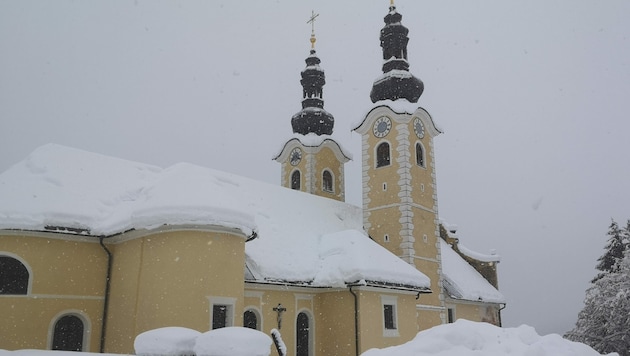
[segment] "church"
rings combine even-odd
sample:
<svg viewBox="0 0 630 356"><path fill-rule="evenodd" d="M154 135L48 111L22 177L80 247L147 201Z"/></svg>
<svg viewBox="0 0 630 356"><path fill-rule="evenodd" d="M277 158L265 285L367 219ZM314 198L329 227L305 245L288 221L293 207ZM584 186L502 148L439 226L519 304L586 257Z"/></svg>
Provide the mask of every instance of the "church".
<svg viewBox="0 0 630 356"><path fill-rule="evenodd" d="M343 165L353 158L334 137L334 116L324 109L325 75L315 48L315 32L300 82L303 88L302 109L291 118L293 133L273 159L280 165L280 185L273 185L200 166L183 163L164 168L53 144L43 146L0 175L0 314L0 350L44 349L133 354L135 338L140 333L161 327L178 326L202 331L231 326L245 326L270 334L276 329L291 356L358 355L371 348L397 345L411 340L420 330L461 319L501 324L501 313L506 299L498 290L497 265L500 257L473 252L460 243L455 228L439 219L433 141L442 132L427 111L417 105L425 84L411 73L407 55L408 29L402 25L402 16L391 2L380 36L383 57L382 76L375 79L370 96L373 106L354 130L361 138L362 182L346 182ZM344 202L346 184L362 184L362 207Z"/></svg>

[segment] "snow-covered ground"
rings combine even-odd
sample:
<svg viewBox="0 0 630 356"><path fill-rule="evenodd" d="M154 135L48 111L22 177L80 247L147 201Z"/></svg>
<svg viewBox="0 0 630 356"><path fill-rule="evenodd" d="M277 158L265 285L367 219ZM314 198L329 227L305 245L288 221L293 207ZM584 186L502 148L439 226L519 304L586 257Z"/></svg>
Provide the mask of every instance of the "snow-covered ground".
<svg viewBox="0 0 630 356"><path fill-rule="evenodd" d="M466 356L597 356L601 355L586 345L569 341L556 334L541 336L531 327L525 325L515 328L501 328L485 323L459 320L452 324L441 325L419 333L412 341L402 345L381 349L372 349L365 352L361 356L445 356L449 355ZM230 327L207 332L203 334L185 328L162 328L139 335L136 339L136 354L149 356L168 355L191 355L191 347L198 356L268 356L271 351L271 338L262 332L241 327ZM91 356L94 354L86 353L34 350L5 351L0 349L0 356ZM614 353L608 356L618 355Z"/></svg>
<svg viewBox="0 0 630 356"><path fill-rule="evenodd" d="M445 356L449 355L466 356L596 356L601 355L586 345L569 341L556 334L541 336L537 334L534 328L524 325L516 328L500 328L487 323L481 323L464 320L459 320L452 324L441 325L419 333L412 341L402 345L381 349L374 349L366 351L362 356Z"/></svg>

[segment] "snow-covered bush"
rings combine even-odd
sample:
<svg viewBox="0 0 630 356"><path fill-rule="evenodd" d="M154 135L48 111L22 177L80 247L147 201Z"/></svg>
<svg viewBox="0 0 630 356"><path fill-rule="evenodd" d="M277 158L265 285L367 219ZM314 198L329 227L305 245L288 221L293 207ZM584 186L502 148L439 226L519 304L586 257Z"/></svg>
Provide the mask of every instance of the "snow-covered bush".
<svg viewBox="0 0 630 356"><path fill-rule="evenodd" d="M141 356L183 356L194 355L194 347L196 338L202 334L198 331L181 327L166 327L158 329L150 330L140 334L135 338L134 347L136 355Z"/></svg>
<svg viewBox="0 0 630 356"><path fill-rule="evenodd" d="M269 336L259 331L250 328L240 327L226 327L209 331L197 337L194 349L197 356L270 356L272 340Z"/></svg>

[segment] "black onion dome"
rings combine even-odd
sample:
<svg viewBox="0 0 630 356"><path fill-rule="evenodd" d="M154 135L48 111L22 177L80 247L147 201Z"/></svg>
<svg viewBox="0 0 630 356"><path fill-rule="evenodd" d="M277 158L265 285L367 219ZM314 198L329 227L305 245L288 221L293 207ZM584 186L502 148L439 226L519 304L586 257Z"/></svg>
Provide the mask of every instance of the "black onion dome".
<svg viewBox="0 0 630 356"><path fill-rule="evenodd" d="M311 49L310 54L306 59L306 67L301 73L302 78L300 82L303 88L302 110L294 115L291 122L294 133L305 135L310 133L314 133L318 135L331 135L333 131L334 119L332 115L323 109L324 105L323 96L323 87L325 84L325 78L324 71L318 66L321 62L317 56L315 50Z"/></svg>
<svg viewBox="0 0 630 356"><path fill-rule="evenodd" d="M372 102L376 102L380 100L395 100L403 98L411 102L416 103L420 97L424 89L424 85L421 80L412 75L409 71L409 64L407 59L408 29L401 24L402 15L396 11L395 6L391 6L390 11L384 18L385 24L380 34L380 44L382 48L384 62L382 68L384 75L375 80L370 96Z"/></svg>

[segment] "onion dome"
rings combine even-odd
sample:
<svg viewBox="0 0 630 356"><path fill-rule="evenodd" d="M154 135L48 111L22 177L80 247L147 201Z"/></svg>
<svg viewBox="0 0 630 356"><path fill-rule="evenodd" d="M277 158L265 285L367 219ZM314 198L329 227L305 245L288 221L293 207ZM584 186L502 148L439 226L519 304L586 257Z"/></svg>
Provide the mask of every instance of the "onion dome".
<svg viewBox="0 0 630 356"><path fill-rule="evenodd" d="M333 131L334 121L333 116L324 109L323 92L323 87L325 84L325 77L324 72L320 67L321 60L317 57L314 45L316 40L314 34L311 34L311 46L310 55L305 59L306 67L301 73L302 78L300 82L303 88L302 110L293 115L291 122L294 133L305 135L312 133L319 135L331 135Z"/></svg>
<svg viewBox="0 0 630 356"><path fill-rule="evenodd" d="M385 26L381 29L380 38L380 44L382 48L384 62L382 67L383 75L375 80L370 95L370 97L373 103L382 100L388 100L407 99L409 102L416 103L420 97L424 89L424 85L421 80L412 75L409 71L409 64L407 59L408 29L401 24L402 16L396 9L392 2L389 13L384 18Z"/></svg>

